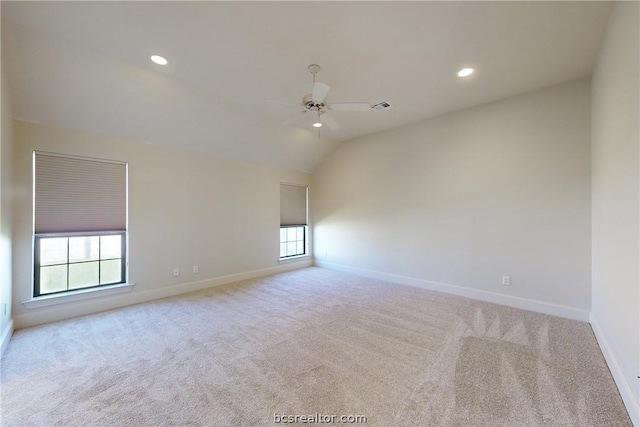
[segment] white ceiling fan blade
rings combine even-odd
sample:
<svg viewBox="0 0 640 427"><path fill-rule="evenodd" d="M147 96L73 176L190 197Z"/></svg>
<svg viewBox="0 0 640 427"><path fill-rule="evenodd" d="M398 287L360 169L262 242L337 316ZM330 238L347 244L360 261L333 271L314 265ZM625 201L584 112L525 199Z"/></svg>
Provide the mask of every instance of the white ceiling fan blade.
<svg viewBox="0 0 640 427"><path fill-rule="evenodd" d="M328 104L328 109L336 111L371 111L371 106L367 103L331 103L333 104Z"/></svg>
<svg viewBox="0 0 640 427"><path fill-rule="evenodd" d="M320 120L330 128L330 130L336 130L340 128L340 125L330 116L326 114L323 114L320 118Z"/></svg>
<svg viewBox="0 0 640 427"><path fill-rule="evenodd" d="M315 82L314 85L312 93L312 99L317 103L322 103L324 100L330 88L329 86L323 83L319 82Z"/></svg>

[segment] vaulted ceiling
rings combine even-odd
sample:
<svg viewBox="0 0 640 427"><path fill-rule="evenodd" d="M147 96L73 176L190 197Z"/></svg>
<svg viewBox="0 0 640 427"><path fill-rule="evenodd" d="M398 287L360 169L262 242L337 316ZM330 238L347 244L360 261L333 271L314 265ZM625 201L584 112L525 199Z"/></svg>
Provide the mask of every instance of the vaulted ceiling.
<svg viewBox="0 0 640 427"><path fill-rule="evenodd" d="M591 74L612 5L608 2L14 2L2 1L3 48L8 50L14 118L72 128L110 136L194 150L311 172L339 142L586 76ZM299 102L312 88L312 77L305 68L313 62L322 65L317 79L331 86L328 102L390 102L394 108L381 112L334 111L330 114L342 125L336 132L323 127L319 135L305 114L274 101ZM476 73L464 80L455 74L460 68L473 67ZM156 65L148 59L155 53L168 58L167 66Z"/></svg>

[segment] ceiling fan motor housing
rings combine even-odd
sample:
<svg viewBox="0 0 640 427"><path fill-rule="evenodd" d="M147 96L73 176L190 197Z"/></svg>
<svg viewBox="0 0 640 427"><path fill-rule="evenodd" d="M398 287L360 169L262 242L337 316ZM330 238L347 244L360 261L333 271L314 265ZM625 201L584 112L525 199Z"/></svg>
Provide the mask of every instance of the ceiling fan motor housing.
<svg viewBox="0 0 640 427"><path fill-rule="evenodd" d="M315 102L312 98L312 94L306 94L303 98L303 99L302 103L306 111L320 112L325 106L324 102L320 103Z"/></svg>

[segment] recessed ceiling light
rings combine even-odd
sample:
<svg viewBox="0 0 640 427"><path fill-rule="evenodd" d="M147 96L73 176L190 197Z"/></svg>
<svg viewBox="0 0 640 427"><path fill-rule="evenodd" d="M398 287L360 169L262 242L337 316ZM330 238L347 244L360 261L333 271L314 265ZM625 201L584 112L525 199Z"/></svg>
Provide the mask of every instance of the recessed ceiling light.
<svg viewBox="0 0 640 427"><path fill-rule="evenodd" d="M315 122L314 124L313 122L313 127L319 128L323 126L321 122Z"/></svg>
<svg viewBox="0 0 640 427"><path fill-rule="evenodd" d="M150 59L155 63L161 65L165 65L169 62L164 57L156 55L152 55Z"/></svg>
<svg viewBox="0 0 640 427"><path fill-rule="evenodd" d="M474 72L474 69L470 68L465 68L463 69L462 69L456 74L460 77L466 77L470 75Z"/></svg>

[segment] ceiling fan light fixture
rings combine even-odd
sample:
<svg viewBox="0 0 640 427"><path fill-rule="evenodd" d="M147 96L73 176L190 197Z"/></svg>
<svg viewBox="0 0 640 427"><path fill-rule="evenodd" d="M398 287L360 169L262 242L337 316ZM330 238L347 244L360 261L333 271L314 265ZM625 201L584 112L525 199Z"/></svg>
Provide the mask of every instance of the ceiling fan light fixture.
<svg viewBox="0 0 640 427"><path fill-rule="evenodd" d="M269 102L275 102L289 106L305 114L307 118L303 126L308 127L309 125L318 130L318 136L320 136L320 128L327 128L331 131L335 131L340 128L340 124L328 113L334 110L339 111L346 111L363 112L372 111L375 107L375 111L391 108L391 104L387 102L382 102L373 106L368 103L361 102L351 103L330 103L325 99L331 87L316 80L316 74L320 71L320 66L316 64L311 64L306 68L313 77L313 85L312 92L303 96L301 104L275 101L266 101Z"/></svg>
<svg viewBox="0 0 640 427"><path fill-rule="evenodd" d="M459 71L458 71L457 75L460 77L467 77L474 73L474 69L470 68L464 68Z"/></svg>
<svg viewBox="0 0 640 427"><path fill-rule="evenodd" d="M150 58L153 62L159 65L167 65L168 63L167 59L161 56L157 55L152 55Z"/></svg>

